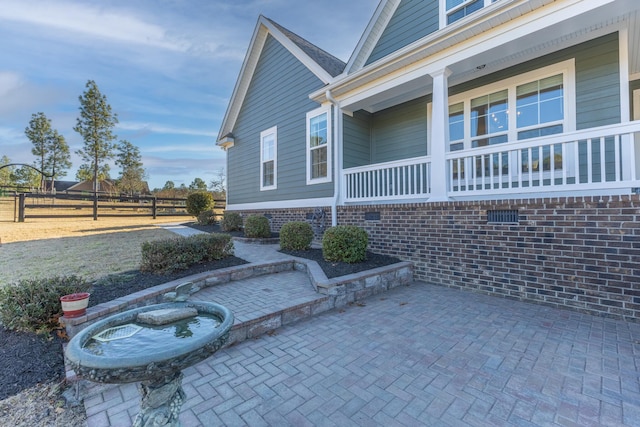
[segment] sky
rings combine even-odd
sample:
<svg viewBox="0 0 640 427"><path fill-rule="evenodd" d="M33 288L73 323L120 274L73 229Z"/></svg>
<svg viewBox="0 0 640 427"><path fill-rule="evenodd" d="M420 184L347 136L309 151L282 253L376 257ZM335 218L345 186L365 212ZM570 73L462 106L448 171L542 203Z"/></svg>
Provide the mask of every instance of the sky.
<svg viewBox="0 0 640 427"><path fill-rule="evenodd" d="M379 0L114 0L2 0L0 16L0 156L7 155L13 163L33 164L36 159L24 131L34 113L42 112L52 121L52 127L64 136L70 147L72 167L62 180L75 180L75 174L82 161L75 151L83 147L82 137L73 130L79 113L80 99L88 80L94 80L118 117L119 122L114 131L119 140L127 140L140 149L150 188L162 188L167 181L188 186L197 176L209 184L225 167L225 152L214 144L258 18L262 14L346 62L357 44L377 5ZM111 160L111 177L116 178L120 171Z"/></svg>

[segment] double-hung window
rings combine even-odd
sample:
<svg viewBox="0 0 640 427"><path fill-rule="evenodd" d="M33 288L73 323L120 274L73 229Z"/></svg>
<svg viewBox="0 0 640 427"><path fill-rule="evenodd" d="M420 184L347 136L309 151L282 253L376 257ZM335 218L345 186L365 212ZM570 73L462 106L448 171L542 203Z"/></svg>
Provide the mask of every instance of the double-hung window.
<svg viewBox="0 0 640 427"><path fill-rule="evenodd" d="M326 182L331 182L331 119L330 108L324 107L307 113L306 120L306 148L307 154L306 159L307 167L307 185Z"/></svg>
<svg viewBox="0 0 640 427"><path fill-rule="evenodd" d="M448 114L449 136L449 152L470 149L546 136L575 130L575 115L568 106L575 105L574 60L562 62L450 97ZM561 155L554 153L555 163L561 167L562 161ZM503 165L507 164L508 158L503 154ZM457 165L453 175L458 177ZM551 154L545 153L545 162Z"/></svg>
<svg viewBox="0 0 640 427"><path fill-rule="evenodd" d="M440 11L441 9L440 18L440 27L443 28L450 24L459 20L484 7L498 0L440 0Z"/></svg>
<svg viewBox="0 0 640 427"><path fill-rule="evenodd" d="M260 133L260 191L276 189L277 187L277 127L273 127Z"/></svg>
<svg viewBox="0 0 640 427"><path fill-rule="evenodd" d="M454 151L540 137L575 130L575 117L571 115L567 105L575 105L575 96L573 88L574 70L573 59L564 62L520 75L509 79L450 97L448 121L449 125L449 151Z"/></svg>

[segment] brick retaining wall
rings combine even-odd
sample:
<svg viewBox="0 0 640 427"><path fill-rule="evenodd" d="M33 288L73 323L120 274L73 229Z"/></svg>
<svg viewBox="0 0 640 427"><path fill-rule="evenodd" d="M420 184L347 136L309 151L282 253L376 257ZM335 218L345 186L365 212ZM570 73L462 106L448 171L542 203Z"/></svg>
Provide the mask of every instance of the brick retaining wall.
<svg viewBox="0 0 640 427"><path fill-rule="evenodd" d="M558 307L565 307L597 315L640 320L640 196L580 197L502 201L428 203L338 207L338 223L361 226L370 234L370 250L413 262L415 278L428 282L521 300L528 300ZM520 218L517 223L487 224L487 211L516 210Z"/></svg>

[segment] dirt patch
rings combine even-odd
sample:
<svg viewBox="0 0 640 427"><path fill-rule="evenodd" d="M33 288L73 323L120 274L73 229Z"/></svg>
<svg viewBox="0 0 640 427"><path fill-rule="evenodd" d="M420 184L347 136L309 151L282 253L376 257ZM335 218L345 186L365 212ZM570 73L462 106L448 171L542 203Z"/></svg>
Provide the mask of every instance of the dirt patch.
<svg viewBox="0 0 640 427"><path fill-rule="evenodd" d="M24 427L44 426L51 427L86 427L86 416L83 403L75 401L71 402L64 398L62 394L64 387L61 383L50 383L31 388L0 402L0 419L3 426ZM66 395L72 391L68 389L64 394Z"/></svg>

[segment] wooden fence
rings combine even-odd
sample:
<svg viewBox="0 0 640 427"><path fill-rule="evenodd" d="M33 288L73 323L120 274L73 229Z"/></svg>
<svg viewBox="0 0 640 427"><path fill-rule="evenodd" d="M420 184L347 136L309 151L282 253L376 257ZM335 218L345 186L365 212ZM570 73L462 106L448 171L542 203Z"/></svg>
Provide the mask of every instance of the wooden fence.
<svg viewBox="0 0 640 427"><path fill-rule="evenodd" d="M126 217L151 216L155 219L159 216L191 216L186 210L186 198L159 198L151 196L130 196L97 195L91 193L74 195L68 194L58 194L54 195L27 193L19 193L14 196L17 214L17 221L22 222L31 218L71 218L92 217L96 219L100 217ZM220 216L225 208L225 200L215 200L214 212Z"/></svg>

